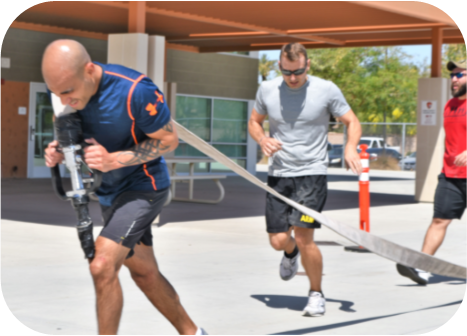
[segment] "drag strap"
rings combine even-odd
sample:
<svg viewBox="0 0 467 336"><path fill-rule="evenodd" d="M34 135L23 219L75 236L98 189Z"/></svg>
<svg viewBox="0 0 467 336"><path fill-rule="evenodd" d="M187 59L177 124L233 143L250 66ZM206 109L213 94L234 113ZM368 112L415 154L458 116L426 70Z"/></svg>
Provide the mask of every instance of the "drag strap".
<svg viewBox="0 0 467 336"><path fill-rule="evenodd" d="M177 129L179 138L208 156L227 167L244 178L303 213L313 218L320 223L347 239L363 247L380 256L409 267L417 268L440 275L458 278L466 279L466 267L458 265L439 259L427 254L407 248L374 235L350 226L328 218L322 214L297 203L281 195L271 188L266 185L260 180L238 165L216 149L176 122L172 120Z"/></svg>

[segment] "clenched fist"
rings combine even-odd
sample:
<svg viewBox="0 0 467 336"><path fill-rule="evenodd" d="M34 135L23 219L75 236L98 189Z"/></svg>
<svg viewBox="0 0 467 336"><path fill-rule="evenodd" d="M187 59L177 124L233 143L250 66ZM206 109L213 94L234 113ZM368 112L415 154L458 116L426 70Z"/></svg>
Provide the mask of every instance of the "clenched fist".
<svg viewBox="0 0 467 336"><path fill-rule="evenodd" d="M103 172L107 172L114 169L114 157L112 154L108 153L106 149L95 140L96 139L91 138L84 140L91 145L85 148L84 149L84 156L86 164L92 169L96 169Z"/></svg>
<svg viewBox="0 0 467 336"><path fill-rule="evenodd" d="M52 141L54 142L49 143L46 149L45 150L45 156L44 154L45 159L45 163L47 167L51 168L56 166L56 165L61 163L64 159L64 155L61 153L57 151L57 146L58 148L59 144L57 140Z"/></svg>
<svg viewBox="0 0 467 336"><path fill-rule="evenodd" d="M260 144L263 153L268 157L272 156L274 153L282 149L282 143L281 143L277 140L273 138L264 136L259 142L259 146Z"/></svg>

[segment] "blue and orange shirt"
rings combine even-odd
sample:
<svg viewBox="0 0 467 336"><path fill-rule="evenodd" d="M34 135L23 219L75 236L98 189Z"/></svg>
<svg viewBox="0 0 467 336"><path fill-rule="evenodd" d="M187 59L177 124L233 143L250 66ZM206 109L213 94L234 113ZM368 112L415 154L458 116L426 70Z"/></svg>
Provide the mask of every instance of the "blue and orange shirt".
<svg viewBox="0 0 467 336"><path fill-rule="evenodd" d="M156 132L168 123L171 118L169 109L162 93L156 85L146 76L136 71L120 65L104 64L93 62L103 69L103 74L96 94L92 96L86 107L78 112L82 119L83 134L85 139L93 138L106 149L109 153L126 150L148 139L147 135ZM161 157L144 164L130 166L110 171L103 174L103 183L96 193L102 205L110 206L116 196L122 192L132 190L161 190L170 186L170 180L165 160Z"/></svg>

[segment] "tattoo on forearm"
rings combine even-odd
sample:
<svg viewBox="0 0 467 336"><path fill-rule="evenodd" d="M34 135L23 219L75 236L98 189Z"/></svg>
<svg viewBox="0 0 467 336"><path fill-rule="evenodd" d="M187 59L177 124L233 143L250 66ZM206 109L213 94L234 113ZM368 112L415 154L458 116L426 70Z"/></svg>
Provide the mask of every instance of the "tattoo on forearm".
<svg viewBox="0 0 467 336"><path fill-rule="evenodd" d="M153 160L161 156L165 153L169 151L170 145L164 145L161 140L155 139L148 139L127 151L119 153L117 157L117 161L121 164L128 166L145 163L149 161Z"/></svg>
<svg viewBox="0 0 467 336"><path fill-rule="evenodd" d="M170 122L164 126L163 127L162 129L167 132L173 133L173 127L172 122Z"/></svg>

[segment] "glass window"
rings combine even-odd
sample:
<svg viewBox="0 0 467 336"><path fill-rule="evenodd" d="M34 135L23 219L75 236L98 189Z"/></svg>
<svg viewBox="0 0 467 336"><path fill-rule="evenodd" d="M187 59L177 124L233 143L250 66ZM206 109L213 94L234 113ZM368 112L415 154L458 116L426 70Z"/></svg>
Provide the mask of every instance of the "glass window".
<svg viewBox="0 0 467 336"><path fill-rule="evenodd" d="M211 99L194 97L177 96L176 103L176 121L185 127L205 141L211 141Z"/></svg>
<svg viewBox="0 0 467 336"><path fill-rule="evenodd" d="M243 167L246 168L247 144L247 136L248 102L235 100L195 97L177 95L176 120L188 129ZM204 154L187 144L181 141L175 152L175 156L182 157L206 157ZM205 165L196 167L195 171L199 172L204 171L209 172L228 172L231 170L219 163L210 163ZM188 168L181 166L176 168L178 173L184 171Z"/></svg>
<svg viewBox="0 0 467 336"><path fill-rule="evenodd" d="M359 145L364 144L366 145L370 145L371 141L372 140L360 140L359 143Z"/></svg>
<svg viewBox="0 0 467 336"><path fill-rule="evenodd" d="M224 154L229 157L246 157L246 145L216 145L215 143L214 147Z"/></svg>
<svg viewBox="0 0 467 336"><path fill-rule="evenodd" d="M213 142L234 143L246 143L247 139L247 126L248 106L247 102L236 101L215 99L214 101L213 122Z"/></svg>
<svg viewBox="0 0 467 336"><path fill-rule="evenodd" d="M45 165L44 152L50 142L52 142L54 137L53 116L53 109L50 102L48 94L43 92L38 92L40 93L36 93L36 110L35 133L34 151L35 165L38 166Z"/></svg>
<svg viewBox="0 0 467 336"><path fill-rule="evenodd" d="M199 151L195 148L185 143L179 143L179 145L176 149L175 152L175 156L190 157L207 157L203 153Z"/></svg>
<svg viewBox="0 0 467 336"><path fill-rule="evenodd" d="M342 155L343 149L342 151L342 147L338 147L340 148L335 148L331 149L328 153L330 155Z"/></svg>

